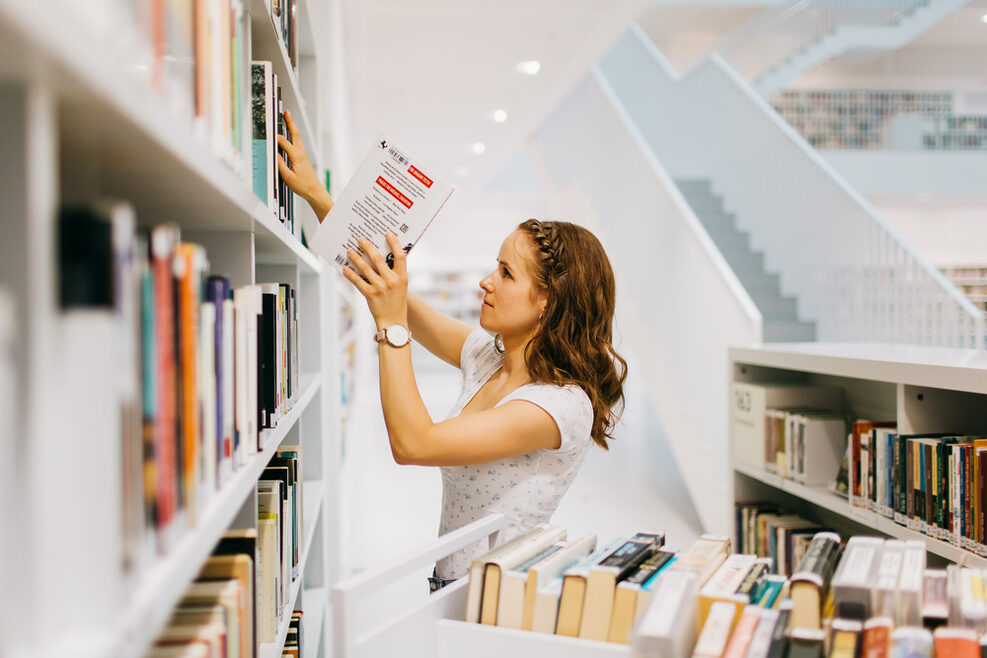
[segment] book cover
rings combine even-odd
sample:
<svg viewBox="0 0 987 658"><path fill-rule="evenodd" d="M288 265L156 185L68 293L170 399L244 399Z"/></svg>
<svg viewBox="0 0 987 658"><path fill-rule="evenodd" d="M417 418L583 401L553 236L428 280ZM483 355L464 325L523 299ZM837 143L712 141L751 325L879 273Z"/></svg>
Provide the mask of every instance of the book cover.
<svg viewBox="0 0 987 658"><path fill-rule="evenodd" d="M612 614L616 585L636 570L637 566L653 555L664 543L664 532L639 532L627 540L624 544L590 568L587 580L583 613L579 629L579 637L603 641L607 639Z"/></svg>
<svg viewBox="0 0 987 658"><path fill-rule="evenodd" d="M557 624L555 630L556 634L572 637L578 637L583 614L588 579L591 568L620 548L626 542L628 538L619 538L608 544L569 568L563 574L562 590L560 597Z"/></svg>
<svg viewBox="0 0 987 658"><path fill-rule="evenodd" d="M543 525L538 525L479 556L470 563L469 586L466 592L466 609L465 620L474 623L480 623L480 605L483 599L483 573L487 566L487 561L494 559L544 531L549 526Z"/></svg>
<svg viewBox="0 0 987 658"><path fill-rule="evenodd" d="M827 590L838 556L841 539L836 533L828 532L815 533L807 552L791 579L790 595L795 605L791 619L792 628L817 629L821 628L822 605L826 596Z"/></svg>
<svg viewBox="0 0 987 658"><path fill-rule="evenodd" d="M692 654L692 658L719 658L723 655L731 636L737 615L736 610L731 604L719 601L714 603L709 610L705 619L701 624L701 630Z"/></svg>
<svg viewBox="0 0 987 658"><path fill-rule="evenodd" d="M385 238L386 230L397 234L406 254L410 251L453 192L453 187L437 176L417 158L387 136L379 138L367 153L321 226L304 227L306 234L312 236L309 242L311 249L341 269L350 264L346 251L348 247L360 252L357 238L363 237L370 241L393 268L393 256Z"/></svg>

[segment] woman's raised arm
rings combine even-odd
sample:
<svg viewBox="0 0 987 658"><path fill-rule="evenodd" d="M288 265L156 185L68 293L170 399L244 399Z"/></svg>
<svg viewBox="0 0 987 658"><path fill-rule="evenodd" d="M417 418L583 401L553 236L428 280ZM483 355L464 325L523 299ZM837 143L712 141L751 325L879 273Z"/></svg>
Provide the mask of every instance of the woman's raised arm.
<svg viewBox="0 0 987 658"><path fill-rule="evenodd" d="M435 356L458 368L460 364L462 349L466 339L474 328L470 325L440 312L409 291L408 296L408 321L413 337Z"/></svg>
<svg viewBox="0 0 987 658"><path fill-rule="evenodd" d="M331 209L334 203L327 190L323 186L308 157L301 136L290 113L286 109L284 116L286 126L291 137L291 141L279 134L277 138L279 147L285 152L290 163L290 168L279 152L277 155L278 165L281 176L289 188L308 202L321 223Z"/></svg>

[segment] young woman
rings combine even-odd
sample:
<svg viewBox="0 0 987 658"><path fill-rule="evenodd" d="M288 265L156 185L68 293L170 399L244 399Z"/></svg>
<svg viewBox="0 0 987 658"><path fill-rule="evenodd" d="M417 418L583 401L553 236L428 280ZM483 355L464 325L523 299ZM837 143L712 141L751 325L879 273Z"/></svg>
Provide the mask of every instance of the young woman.
<svg viewBox="0 0 987 658"><path fill-rule="evenodd" d="M343 274L365 297L377 327L381 401L392 453L398 464L442 466L443 496L440 535L491 513L502 512L508 520L505 540L549 519L573 479L591 441L606 450L622 399L627 366L611 343L616 289L610 263L598 240L587 230L571 223L528 220L520 224L501 245L494 271L479 282L484 293L479 329L437 311L408 291L406 257L394 233L386 237L395 257L393 271L372 244L361 239L361 253L351 250L347 253L359 272L347 267ZM412 369L410 335L437 357L463 370L463 389L447 420L433 422L421 400ZM279 157L281 176L294 191L308 201L322 221L334 204L311 167L290 114L284 114L293 142L278 137L292 167ZM433 586L440 586L467 573L471 559L487 549L482 540L437 563Z"/></svg>

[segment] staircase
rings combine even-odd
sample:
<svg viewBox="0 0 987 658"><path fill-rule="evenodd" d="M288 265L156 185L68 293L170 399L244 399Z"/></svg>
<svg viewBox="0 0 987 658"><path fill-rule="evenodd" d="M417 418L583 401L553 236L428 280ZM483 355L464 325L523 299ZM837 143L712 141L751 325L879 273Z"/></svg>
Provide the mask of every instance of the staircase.
<svg viewBox="0 0 987 658"><path fill-rule="evenodd" d="M890 24L850 24L838 25L782 60L758 76L752 84L758 94L764 98L771 98L788 87L791 83L810 71L833 58L852 53L859 56L874 55L898 49L906 45L951 13L969 2L969 0L927 0ZM778 29L785 29L784 25Z"/></svg>
<svg viewBox="0 0 987 658"><path fill-rule="evenodd" d="M710 181L703 179L676 179L675 183L716 246L763 316L762 341L767 342L800 342L816 340L815 323L799 321L796 297L783 295L780 286L780 277L778 273L766 271L763 253L752 249L749 234L738 229L735 216L724 211L721 198L714 194Z"/></svg>

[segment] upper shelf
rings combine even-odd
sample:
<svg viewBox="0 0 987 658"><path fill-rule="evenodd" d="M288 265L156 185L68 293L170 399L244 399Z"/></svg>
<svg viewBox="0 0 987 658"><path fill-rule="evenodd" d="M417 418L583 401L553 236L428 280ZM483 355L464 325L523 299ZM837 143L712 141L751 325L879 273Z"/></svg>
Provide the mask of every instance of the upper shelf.
<svg viewBox="0 0 987 658"><path fill-rule="evenodd" d="M314 270L320 268L320 260L294 237L254 194L248 183L215 155L206 141L195 136L190 123L179 118L147 82L146 75L137 69L134 51L125 38L114 39L100 38L113 30L111 21L99 28L97 19L75 20L91 7L82 8L62 0L51 0L46 7L24 5L13 0L0 0L0 79L38 83L39 88L51 91L58 106L59 143L54 146L61 149L62 191L66 198L90 195L95 192L132 201L142 222L174 222L185 229L255 231L260 252L267 256L299 259ZM307 124L297 96L287 102ZM93 14L112 14L112 8L92 8ZM298 94L295 84L287 95Z"/></svg>
<svg viewBox="0 0 987 658"><path fill-rule="evenodd" d="M790 344L772 344L762 347L738 347L730 349L730 359L736 363L878 381L987 394L987 351L869 343L794 343Z"/></svg>

